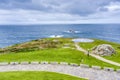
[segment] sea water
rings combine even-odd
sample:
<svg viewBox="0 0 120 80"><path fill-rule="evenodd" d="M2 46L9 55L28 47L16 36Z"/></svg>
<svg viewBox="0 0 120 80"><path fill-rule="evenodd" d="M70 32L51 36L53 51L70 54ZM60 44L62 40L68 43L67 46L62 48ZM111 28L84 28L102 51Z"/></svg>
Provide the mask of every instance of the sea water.
<svg viewBox="0 0 120 80"><path fill-rule="evenodd" d="M52 24L48 25L48 24L46 25L0 25L0 46L1 48L15 44L16 44L32 40L41 38L56 37L63 37L80 38L94 38L106 40L114 42L116 42L120 43L120 24Z"/></svg>

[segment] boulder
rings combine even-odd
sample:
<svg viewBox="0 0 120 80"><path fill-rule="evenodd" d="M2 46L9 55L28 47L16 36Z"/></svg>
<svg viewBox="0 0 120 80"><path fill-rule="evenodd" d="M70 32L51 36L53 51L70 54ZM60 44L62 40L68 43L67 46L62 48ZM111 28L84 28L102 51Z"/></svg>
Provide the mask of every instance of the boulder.
<svg viewBox="0 0 120 80"><path fill-rule="evenodd" d="M99 45L95 47L92 49L92 53L95 54L102 56L108 56L116 53L114 49L111 45L107 44L101 44L103 45Z"/></svg>

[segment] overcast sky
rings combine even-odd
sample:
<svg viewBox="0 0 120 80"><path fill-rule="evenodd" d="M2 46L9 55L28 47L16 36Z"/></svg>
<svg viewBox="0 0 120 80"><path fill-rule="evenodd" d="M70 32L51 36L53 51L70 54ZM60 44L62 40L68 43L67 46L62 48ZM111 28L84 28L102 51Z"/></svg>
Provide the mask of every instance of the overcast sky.
<svg viewBox="0 0 120 80"><path fill-rule="evenodd" d="M0 0L0 24L30 24L47 23L120 23L120 0Z"/></svg>

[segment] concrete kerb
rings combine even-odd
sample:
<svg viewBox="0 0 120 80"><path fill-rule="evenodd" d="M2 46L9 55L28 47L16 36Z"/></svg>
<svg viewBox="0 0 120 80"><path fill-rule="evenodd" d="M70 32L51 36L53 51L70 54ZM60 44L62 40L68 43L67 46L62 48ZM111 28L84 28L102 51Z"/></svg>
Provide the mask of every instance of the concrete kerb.
<svg viewBox="0 0 120 80"><path fill-rule="evenodd" d="M28 62L20 62L21 65L28 65L30 63Z"/></svg>
<svg viewBox="0 0 120 80"><path fill-rule="evenodd" d="M2 62L1 64L0 62L0 66L5 66L10 64L7 62Z"/></svg>
<svg viewBox="0 0 120 80"><path fill-rule="evenodd" d="M69 63L65 62L60 62L61 65L69 65Z"/></svg>
<svg viewBox="0 0 120 80"><path fill-rule="evenodd" d="M34 65L38 65L40 63L38 62L30 62L30 64Z"/></svg>
<svg viewBox="0 0 120 80"><path fill-rule="evenodd" d="M50 62L50 64L54 65L58 65L60 63L56 62Z"/></svg>
<svg viewBox="0 0 120 80"><path fill-rule="evenodd" d="M90 68L89 65L84 64L80 64L80 67L85 68Z"/></svg>
<svg viewBox="0 0 120 80"><path fill-rule="evenodd" d="M115 70L112 68L106 67L102 68L106 71L110 71L113 72Z"/></svg>
<svg viewBox="0 0 120 80"><path fill-rule="evenodd" d="M99 66L92 66L92 69L99 70L101 70L101 67Z"/></svg>
<svg viewBox="0 0 120 80"><path fill-rule="evenodd" d="M75 63L70 63L71 67L72 66L78 67L79 65Z"/></svg>
<svg viewBox="0 0 120 80"><path fill-rule="evenodd" d="M39 63L41 64L50 64L46 61L42 61L42 62Z"/></svg>
<svg viewBox="0 0 120 80"><path fill-rule="evenodd" d="M20 63L18 62L11 62L8 64L13 65L18 65Z"/></svg>

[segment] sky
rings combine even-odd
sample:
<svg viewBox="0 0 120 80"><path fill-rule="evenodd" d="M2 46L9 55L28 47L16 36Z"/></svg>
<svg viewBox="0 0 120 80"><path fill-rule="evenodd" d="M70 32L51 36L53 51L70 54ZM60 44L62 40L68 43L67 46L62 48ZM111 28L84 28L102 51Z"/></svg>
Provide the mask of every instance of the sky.
<svg viewBox="0 0 120 80"><path fill-rule="evenodd" d="M57 23L120 23L120 0L0 0L0 24L36 24Z"/></svg>

